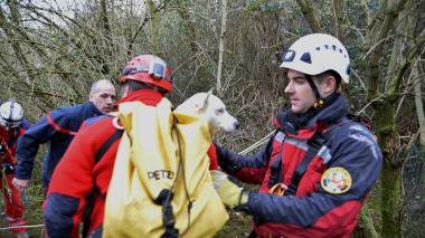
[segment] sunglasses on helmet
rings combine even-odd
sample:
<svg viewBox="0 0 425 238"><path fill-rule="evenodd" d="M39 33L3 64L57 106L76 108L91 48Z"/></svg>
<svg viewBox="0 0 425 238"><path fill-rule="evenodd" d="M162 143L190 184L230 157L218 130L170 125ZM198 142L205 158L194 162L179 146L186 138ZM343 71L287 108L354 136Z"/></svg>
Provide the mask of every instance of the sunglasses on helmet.
<svg viewBox="0 0 425 238"><path fill-rule="evenodd" d="M172 81L172 77L167 76L166 69L167 71L167 67L164 63L157 61L158 62L153 62L149 65L148 69L142 65L136 66L138 67L125 68L122 73L122 76L130 75L140 73L147 73L153 77L154 78L159 80L162 79L166 79L170 81Z"/></svg>

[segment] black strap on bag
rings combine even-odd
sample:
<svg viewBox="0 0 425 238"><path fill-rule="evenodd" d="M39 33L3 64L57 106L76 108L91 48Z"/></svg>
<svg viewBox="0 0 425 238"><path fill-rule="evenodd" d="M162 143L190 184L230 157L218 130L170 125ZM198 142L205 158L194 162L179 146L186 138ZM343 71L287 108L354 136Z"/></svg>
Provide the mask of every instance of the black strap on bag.
<svg viewBox="0 0 425 238"><path fill-rule="evenodd" d="M183 158L180 138L181 136L180 132L177 126L178 121L176 117L173 117L173 123L172 130L176 131L176 136L178 144L179 158L179 164L176 175L176 178L172 185L170 189L163 189L155 201L155 203L162 206L163 224L165 231L161 236L161 238L178 238L180 232L175 226L175 218L173 212L173 208L171 202L173 198L173 191L179 178L180 171L181 172L185 191L185 195L189 202L188 203L187 212L188 210L188 222L187 227L185 231L181 233L182 237L187 232L190 226L190 220L191 210L194 202L190 200L187 184L185 172L185 168L183 162Z"/></svg>
<svg viewBox="0 0 425 238"><path fill-rule="evenodd" d="M161 236L161 238L178 238L179 236L179 230L175 228L175 219L171 202L174 196L173 192L171 190L167 189L163 189L158 196L154 202L158 205L162 205L162 220L165 231Z"/></svg>
<svg viewBox="0 0 425 238"><path fill-rule="evenodd" d="M95 155L95 164L97 164L110 147L113 143L122 137L124 130L117 129L101 146L96 152Z"/></svg>

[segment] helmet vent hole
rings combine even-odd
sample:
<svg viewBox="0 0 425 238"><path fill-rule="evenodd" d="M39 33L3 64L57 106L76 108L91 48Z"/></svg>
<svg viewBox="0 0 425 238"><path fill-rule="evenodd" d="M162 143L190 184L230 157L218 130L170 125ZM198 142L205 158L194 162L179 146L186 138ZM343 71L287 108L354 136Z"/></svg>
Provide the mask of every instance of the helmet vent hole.
<svg viewBox="0 0 425 238"><path fill-rule="evenodd" d="M336 46L334 45L332 45L332 48L335 52L336 50Z"/></svg>
<svg viewBox="0 0 425 238"><path fill-rule="evenodd" d="M319 51L320 51L320 47L317 47L316 50Z"/></svg>
<svg viewBox="0 0 425 238"><path fill-rule="evenodd" d="M329 46L328 45L324 45L325 49L329 49Z"/></svg>
<svg viewBox="0 0 425 238"><path fill-rule="evenodd" d="M292 62L295 56L295 52L291 50L289 50L285 52L283 56L283 59L281 59L285 62Z"/></svg>
<svg viewBox="0 0 425 238"><path fill-rule="evenodd" d="M307 63L311 64L312 63L311 61L311 57L310 53L305 53L301 56L300 60Z"/></svg>

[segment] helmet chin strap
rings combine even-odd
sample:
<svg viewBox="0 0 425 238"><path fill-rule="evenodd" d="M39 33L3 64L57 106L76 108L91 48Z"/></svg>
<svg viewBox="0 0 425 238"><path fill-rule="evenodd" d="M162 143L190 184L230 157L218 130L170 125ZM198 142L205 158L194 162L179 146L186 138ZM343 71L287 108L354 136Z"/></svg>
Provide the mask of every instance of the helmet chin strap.
<svg viewBox="0 0 425 238"><path fill-rule="evenodd" d="M339 90L339 89L324 98L320 95L319 91L315 83L314 83L311 75L305 75L306 78L309 83L316 98L316 101L310 110L320 111L320 110L334 102L339 95L340 95Z"/></svg>
<svg viewBox="0 0 425 238"><path fill-rule="evenodd" d="M316 98L316 101L314 105L313 106L314 108L319 110L324 106L324 102L325 102L324 98L322 98L316 85L313 81L312 76L310 75L305 74L305 76Z"/></svg>

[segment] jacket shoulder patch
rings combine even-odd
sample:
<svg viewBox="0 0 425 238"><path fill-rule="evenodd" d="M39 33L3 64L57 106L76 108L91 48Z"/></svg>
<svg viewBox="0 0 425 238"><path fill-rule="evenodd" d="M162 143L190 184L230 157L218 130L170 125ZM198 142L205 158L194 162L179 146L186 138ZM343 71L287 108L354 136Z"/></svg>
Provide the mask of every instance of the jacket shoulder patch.
<svg viewBox="0 0 425 238"><path fill-rule="evenodd" d="M341 194L347 192L351 187L352 183L352 179L350 173L345 169L341 167L332 167L334 168L330 168L325 171L321 178L321 184L324 190L332 194Z"/></svg>

